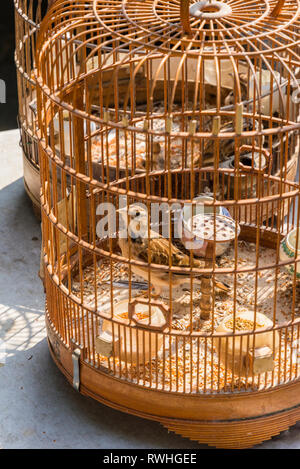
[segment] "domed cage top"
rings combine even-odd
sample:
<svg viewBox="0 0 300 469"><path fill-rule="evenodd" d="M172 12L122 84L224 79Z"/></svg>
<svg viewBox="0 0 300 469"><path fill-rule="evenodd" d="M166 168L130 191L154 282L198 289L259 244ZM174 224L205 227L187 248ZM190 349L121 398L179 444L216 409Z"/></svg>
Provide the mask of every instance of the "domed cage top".
<svg viewBox="0 0 300 469"><path fill-rule="evenodd" d="M298 382L299 320L299 238L298 182L294 182L299 152L299 2L205 1L144 1L58 0L48 13L41 26L37 52L38 114L41 166L44 252L49 335L54 356L61 345L65 351L79 350L81 362L95 378L83 385L84 392L149 418L180 418L181 424L166 422L167 426L189 436L194 432L181 421L200 420L193 412L195 402L208 421L215 416L202 408L216 402L205 398L240 395L252 400L246 411L237 408L232 418L252 418L260 414L253 398ZM113 399L104 393L104 379L117 379ZM260 441L273 432L262 427L246 441ZM119 386L130 385L136 400L123 398ZM197 440L215 443L225 438L204 436L197 426ZM286 410L282 402L270 405L270 413ZM188 400L182 410L174 406L178 395ZM147 391L150 404L145 408L137 398ZM157 403L159 392L167 392L168 402Z"/></svg>

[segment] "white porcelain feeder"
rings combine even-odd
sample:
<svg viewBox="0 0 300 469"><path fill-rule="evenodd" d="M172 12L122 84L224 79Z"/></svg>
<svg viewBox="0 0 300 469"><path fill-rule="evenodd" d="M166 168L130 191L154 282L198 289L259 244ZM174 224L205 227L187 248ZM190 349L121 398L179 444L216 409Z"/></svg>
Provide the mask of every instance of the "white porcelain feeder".
<svg viewBox="0 0 300 469"><path fill-rule="evenodd" d="M124 361L131 363L146 363L156 357L163 343L163 334L159 334L155 331L163 330L167 324L166 317L168 313L167 308L160 302L152 302L149 306L149 301L141 298L136 298L130 303L126 300L122 301L114 306L113 321L108 319L103 319L101 333L96 337L95 344L96 352L107 357L115 356Z"/></svg>
<svg viewBox="0 0 300 469"><path fill-rule="evenodd" d="M182 241L186 249L192 250L194 255L200 257L205 257L206 255L208 246L215 245L215 255L218 256L222 255L228 248L234 239L239 236L240 228L238 224L230 217L222 214L204 213L204 215L200 214L195 215L187 220L183 219Z"/></svg>
<svg viewBox="0 0 300 469"><path fill-rule="evenodd" d="M300 255L300 228L296 228L291 231L288 234L283 240L280 246L280 260L285 261L292 261L297 259ZM295 270L295 263L286 265L286 268L291 275L294 275ZM297 265L296 270L296 275L297 279L300 279L300 264L298 261L296 264ZM298 238L298 247L297 244L297 236Z"/></svg>
<svg viewBox="0 0 300 469"><path fill-rule="evenodd" d="M223 364L227 363L227 367L233 370L234 374L243 376L246 375L257 374L273 370L275 354L279 346L279 335L277 331L269 330L264 331L264 329L272 329L273 323L268 317L261 313L256 313L256 317L253 311L245 311L236 314L236 323L235 334L253 331L249 334L230 336L227 338L223 337L215 341L215 346L217 351L220 356L220 360ZM216 329L216 332L233 334L233 315L227 315ZM262 332L258 333L261 328Z"/></svg>

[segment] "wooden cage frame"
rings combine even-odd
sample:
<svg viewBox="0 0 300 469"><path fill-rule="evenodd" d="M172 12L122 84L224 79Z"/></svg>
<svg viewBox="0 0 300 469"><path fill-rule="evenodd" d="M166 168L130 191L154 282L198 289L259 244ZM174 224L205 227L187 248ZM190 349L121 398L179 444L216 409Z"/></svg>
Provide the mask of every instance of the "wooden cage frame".
<svg viewBox="0 0 300 469"><path fill-rule="evenodd" d="M225 12L221 2L192 4L201 10L196 16L186 0L179 1L57 0L42 22L37 47L37 85L39 154L41 167L41 195L46 298L46 319L50 352L58 366L77 390L117 409L158 421L176 433L217 447L244 448L262 442L295 423L300 418L300 374L297 358L300 347L297 282L299 275L299 183L294 181L299 153L299 105L292 97L293 88L298 89L300 1L239 2L231 1ZM196 207L199 195L206 198L200 221L210 223L212 236L202 229L201 242L188 248L183 235L175 244L175 228L186 206ZM105 236L96 231L104 213L97 209L103 203L111 203L111 209L126 210L127 234L122 242L121 218ZM158 237L153 236L152 203L167 205L167 222L157 221ZM223 247L216 223L223 224L231 224L231 248ZM242 300L240 279L247 276L250 293ZM181 292L184 299L176 297L183 277L189 287ZM280 296L285 284L288 291L285 310ZM119 291L125 271L127 285L123 298ZM296 230L294 241L295 253L291 253L289 233ZM219 299L217 288L228 292L229 300ZM253 258L240 259L248 245ZM228 263L222 261L225 249L229 248ZM269 92L262 90L268 76ZM170 231L168 238L162 233L166 225ZM154 299L151 285L161 297ZM251 163L247 164L240 158L245 154ZM187 226L193 232L193 216ZM146 286L141 294L141 276ZM92 155L100 147L98 160ZM238 327L248 321L246 331ZM142 226L147 231L136 236ZM232 82L228 90L225 77Z"/></svg>

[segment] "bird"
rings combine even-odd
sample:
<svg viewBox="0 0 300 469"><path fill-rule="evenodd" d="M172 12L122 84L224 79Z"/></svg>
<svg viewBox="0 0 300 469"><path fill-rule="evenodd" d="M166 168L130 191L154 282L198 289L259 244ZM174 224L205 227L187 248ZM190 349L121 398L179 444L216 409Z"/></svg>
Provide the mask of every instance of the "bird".
<svg viewBox="0 0 300 469"><path fill-rule="evenodd" d="M219 161L220 163L230 158L235 152L235 148L236 142L234 138L231 139L225 138L219 140ZM203 166L207 166L214 163L215 157L215 139L206 139L204 144L202 164ZM243 118L243 132L246 131L259 130L259 125L256 120L253 127L253 120L249 118ZM234 122L230 121L223 124L220 129L220 134L225 133L235 133L235 126ZM201 154L196 154L194 160L194 167L199 167ZM252 145L252 139L250 138L245 140L244 144L248 145Z"/></svg>
<svg viewBox="0 0 300 469"><path fill-rule="evenodd" d="M248 89L248 74L246 73L239 73L239 79L241 91L241 100L244 101L247 99ZM235 101L235 91L231 90L225 98L224 102L225 106L227 106L234 105ZM233 74L229 74L232 75L233 77Z"/></svg>
<svg viewBox="0 0 300 469"><path fill-rule="evenodd" d="M155 231L148 232L148 218L147 211L139 205L133 203L128 210L129 223L126 238L119 236L118 242L123 257L141 261L147 263L165 266L179 267L192 268L204 268L205 261L193 258L193 260L166 238ZM167 271L160 271L150 267L150 281L153 288L153 296L157 297L161 295L163 288L168 287L170 279ZM201 275L197 274L182 272L184 273L172 273L172 290L190 282L192 277L194 283L201 284ZM148 267L132 265L132 272L148 282L149 278L149 271ZM221 282L215 280L214 284L217 290L223 292L229 292L229 287ZM126 226L127 226L127 207L118 210Z"/></svg>

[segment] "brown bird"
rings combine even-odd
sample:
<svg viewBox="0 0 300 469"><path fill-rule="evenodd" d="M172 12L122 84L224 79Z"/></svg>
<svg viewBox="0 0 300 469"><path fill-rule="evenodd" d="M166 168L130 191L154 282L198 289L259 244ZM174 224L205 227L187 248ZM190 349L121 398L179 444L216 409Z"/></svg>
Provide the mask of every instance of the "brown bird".
<svg viewBox="0 0 300 469"><path fill-rule="evenodd" d="M150 230L149 237L147 228L148 218L147 213L143 208L136 204L132 204L129 208L128 213L129 218L128 237L124 238L119 237L119 244L123 257L142 261L147 263L168 266L170 265L170 259L172 267L187 267L204 268L205 261L193 258L191 266L190 257L185 254L167 239L163 237L156 232ZM163 287L169 287L169 273L165 271L159 271L150 267L150 281L157 296L161 294ZM190 282L192 277L194 283L201 284L201 276L191 273L174 273L172 276L172 288L176 288L182 285ZM132 270L135 274L141 277L148 282L149 278L149 271L148 267L138 266L133 265ZM229 292L229 287L220 282L215 281L215 289L225 292ZM127 208L118 210L127 226Z"/></svg>
<svg viewBox="0 0 300 469"><path fill-rule="evenodd" d="M234 154L235 150L235 139L224 138L219 140L219 163L225 161ZM208 166L214 163L215 139L207 139L204 144L202 164L204 166ZM235 127L234 122L230 121L223 124L220 129L220 133L230 133L235 132ZM243 131L253 131L253 120L249 118L243 118ZM194 166L199 168L200 160L200 154L197 154L194 160ZM250 138L243 141L243 144L250 145L252 144L252 139ZM255 121L255 130L258 130L258 123L259 122Z"/></svg>
<svg viewBox="0 0 300 469"><path fill-rule="evenodd" d="M248 93L248 74L246 73L239 73L239 77L241 90L241 100L244 101L247 99ZM227 96L225 98L224 102L225 106L233 105L235 102L235 91L231 90Z"/></svg>

